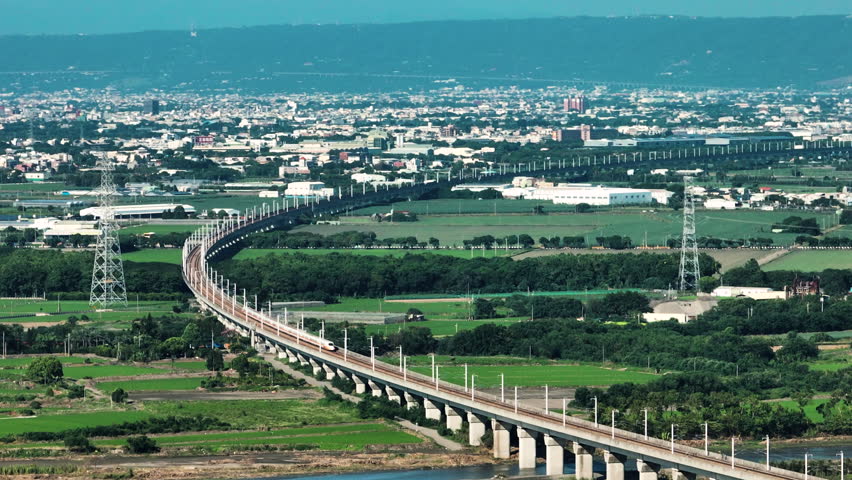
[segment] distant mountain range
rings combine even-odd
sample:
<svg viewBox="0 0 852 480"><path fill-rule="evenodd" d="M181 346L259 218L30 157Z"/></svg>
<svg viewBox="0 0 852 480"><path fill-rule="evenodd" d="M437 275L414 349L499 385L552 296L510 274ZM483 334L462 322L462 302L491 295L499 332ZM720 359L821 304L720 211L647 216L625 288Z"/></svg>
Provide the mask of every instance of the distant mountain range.
<svg viewBox="0 0 852 480"><path fill-rule="evenodd" d="M786 18L695 18L661 17L568 18L478 21L452 21L392 24L272 26L197 31L160 31L107 35L0 36L0 72L97 72L104 85L148 87L212 87L233 84L268 89L284 88L297 82L304 89L313 84L335 85L338 90L374 88L406 81L430 83L437 79L455 78L464 85L472 82L581 81L728 87L801 87L840 86L852 83L852 17L834 16Z"/></svg>

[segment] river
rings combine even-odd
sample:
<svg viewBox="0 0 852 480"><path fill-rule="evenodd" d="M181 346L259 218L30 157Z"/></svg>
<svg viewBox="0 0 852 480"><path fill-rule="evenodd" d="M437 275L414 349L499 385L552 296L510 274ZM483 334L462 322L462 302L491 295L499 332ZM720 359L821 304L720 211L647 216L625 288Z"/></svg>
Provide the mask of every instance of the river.
<svg viewBox="0 0 852 480"><path fill-rule="evenodd" d="M440 469L331 474L304 476L291 476L279 477L271 480L486 480L496 476L519 477L519 470L517 464L487 465ZM804 459L805 452L811 454L811 459L824 459L835 460L839 451L844 450L848 456L852 457L852 441L833 445L817 445L785 446L771 449L771 461ZM736 457L762 463L765 459L765 449L744 448ZM534 473L525 471L524 477L531 477L537 475L545 475L545 464L539 463ZM635 462L628 461L625 466L629 478L635 478ZM603 474L607 470L602 462L595 461L594 472ZM566 460L564 474L574 474L574 465Z"/></svg>

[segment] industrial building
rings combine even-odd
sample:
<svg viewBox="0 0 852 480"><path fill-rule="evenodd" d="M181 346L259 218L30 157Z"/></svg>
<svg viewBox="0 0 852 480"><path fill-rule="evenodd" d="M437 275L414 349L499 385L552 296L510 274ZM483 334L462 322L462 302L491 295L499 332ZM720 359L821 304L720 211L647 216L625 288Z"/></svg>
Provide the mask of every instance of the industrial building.
<svg viewBox="0 0 852 480"><path fill-rule="evenodd" d="M640 205L653 203L652 193L648 190L594 186L582 184L578 185L560 185L552 187L536 188L527 198L529 199L551 201L555 204L561 204L574 205L583 203L598 206L623 205Z"/></svg>
<svg viewBox="0 0 852 480"><path fill-rule="evenodd" d="M182 207L184 211L187 215L192 215L196 213L195 209L192 205L182 204L145 204L141 205L118 205L113 208L115 218L151 218L162 217L165 212L172 212L178 207ZM101 207L91 207L80 210L80 216L83 217L91 216L95 218L101 218L103 212Z"/></svg>
<svg viewBox="0 0 852 480"><path fill-rule="evenodd" d="M285 196L290 197L329 197L334 195L334 188L326 188L324 182L292 182L287 185L287 189L285 191Z"/></svg>

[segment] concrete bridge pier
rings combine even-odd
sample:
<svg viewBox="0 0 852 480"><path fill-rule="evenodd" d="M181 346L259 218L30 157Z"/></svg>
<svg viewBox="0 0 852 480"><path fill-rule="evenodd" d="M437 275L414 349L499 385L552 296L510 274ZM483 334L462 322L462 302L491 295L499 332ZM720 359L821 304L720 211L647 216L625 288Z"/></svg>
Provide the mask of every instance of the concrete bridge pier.
<svg viewBox="0 0 852 480"><path fill-rule="evenodd" d="M442 414L440 406L428 399L424 399L425 417L429 419L440 421L442 417Z"/></svg>
<svg viewBox="0 0 852 480"><path fill-rule="evenodd" d="M444 411L446 418L446 427L452 431L456 432L461 430L463 426L463 418L459 412L449 405L445 405Z"/></svg>
<svg viewBox="0 0 852 480"><path fill-rule="evenodd" d="M331 366L327 364L323 364L323 368L326 374L326 380L330 381L333 380L336 376L336 372Z"/></svg>
<svg viewBox="0 0 852 480"><path fill-rule="evenodd" d="M381 397L383 393L383 389L377 384L371 380L368 380L367 383L371 391L372 396L377 397Z"/></svg>
<svg viewBox="0 0 852 480"><path fill-rule="evenodd" d="M287 349L283 347L276 347L275 350L277 353L277 358L280 359L284 359L288 357L287 353Z"/></svg>
<svg viewBox="0 0 852 480"><path fill-rule="evenodd" d="M607 451L603 452L604 461L606 465L606 480L624 480L625 467L624 466L625 456L617 454Z"/></svg>
<svg viewBox="0 0 852 480"><path fill-rule="evenodd" d="M670 471L670 478L673 480L696 480L696 474L689 472L684 471L673 467Z"/></svg>
<svg viewBox="0 0 852 480"><path fill-rule="evenodd" d="M469 426L469 446L480 446L482 443L482 438L486 432L486 425L482 419L472 412L467 412L467 418Z"/></svg>
<svg viewBox="0 0 852 480"><path fill-rule="evenodd" d="M636 459L636 464L639 475L639 480L658 480L658 476L660 468L659 465L652 464L640 459Z"/></svg>
<svg viewBox="0 0 852 480"><path fill-rule="evenodd" d="M286 350L287 357L289 363L295 363L299 360L295 353L291 350Z"/></svg>
<svg viewBox="0 0 852 480"><path fill-rule="evenodd" d="M593 479L593 458L594 448L590 447L574 442L573 445L573 452L575 456L575 478L582 480L589 480Z"/></svg>
<svg viewBox="0 0 852 480"><path fill-rule="evenodd" d="M522 470L535 468L536 456L536 439L538 435L538 432L517 427L517 434L519 441L519 452L518 456L519 468Z"/></svg>
<svg viewBox="0 0 852 480"><path fill-rule="evenodd" d="M309 364L308 360L300 353L297 353L296 355L300 365L305 366Z"/></svg>
<svg viewBox="0 0 852 480"><path fill-rule="evenodd" d="M493 442L493 454L494 458L502 459L506 459L510 457L510 435L512 426L504 424L496 420L492 420Z"/></svg>
<svg viewBox="0 0 852 480"><path fill-rule="evenodd" d="M407 392L404 392L403 397L404 395L405 405L407 409L411 410L419 407L419 403L416 397Z"/></svg>
<svg viewBox="0 0 852 480"><path fill-rule="evenodd" d="M337 367L336 372L338 377L345 380L348 380L348 377L346 373L342 369L338 368Z"/></svg>
<svg viewBox="0 0 852 480"><path fill-rule="evenodd" d="M386 385L385 390L386 394L390 400L400 404L402 403L402 399L398 392L391 387Z"/></svg>
<svg viewBox="0 0 852 480"><path fill-rule="evenodd" d="M548 435L544 435L544 442L546 453L546 475L552 476L557 475L563 475L564 469L564 460L566 447L570 442L566 440Z"/></svg>
<svg viewBox="0 0 852 480"><path fill-rule="evenodd" d="M366 384L361 378L356 375L352 374L352 381L356 384L355 391L358 394L362 394L366 393Z"/></svg>
<svg viewBox="0 0 852 480"><path fill-rule="evenodd" d="M309 359L309 364L311 365L313 374L315 376L320 372L322 371L322 366L318 363L312 358Z"/></svg>

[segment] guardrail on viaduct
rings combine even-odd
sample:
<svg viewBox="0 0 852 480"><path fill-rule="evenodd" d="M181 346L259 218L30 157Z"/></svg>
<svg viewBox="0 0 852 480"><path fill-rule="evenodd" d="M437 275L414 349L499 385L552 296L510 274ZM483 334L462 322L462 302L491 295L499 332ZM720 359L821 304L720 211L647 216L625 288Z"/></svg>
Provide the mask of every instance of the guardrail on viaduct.
<svg viewBox="0 0 852 480"><path fill-rule="evenodd" d="M691 479L697 476L719 479L762 480L776 479L809 480L805 475L678 444L672 440L666 441L553 412L550 407L562 411L564 406L545 397L545 409L535 408L518 401L516 394L507 396L502 388L500 397L476 391L474 377L469 388L441 381L439 368L431 377L409 371L403 357L400 367L349 351L346 344L332 352L306 340L298 332L258 306L256 296L252 306L247 294L217 272L208 261L233 249L248 235L295 224L301 216L324 216L394 199L419 196L433 189L481 177L463 170L456 178L424 179L421 183L395 189L351 190L329 198L297 200L292 207L288 201L254 209L244 217L217 220L195 232L184 245L182 262L184 279L204 309L214 312L225 325L251 338L253 344L276 351L281 358L313 367L315 373L325 372L329 380L339 375L356 383L357 392L386 397L411 407L422 405L428 418L445 421L448 428L458 430L467 422L470 445L480 445L487 428L492 431L494 457L509 458L513 438L517 439L519 465L523 470L535 467L537 444L543 442L549 475L562 475L566 451L573 454L577 478L592 479L592 461L595 450L602 452L608 480L623 480L626 459L635 460L641 480L656 480L661 469L666 469L673 480ZM542 175L575 170L601 164L640 163L639 155L617 157L561 159L519 170L502 167L498 175ZM850 153L849 146L833 146L808 149L810 153ZM654 154L654 163L684 159L673 150ZM755 153L738 151L714 156L731 158ZM787 149L770 150L783 156L793 151L792 144Z"/></svg>

